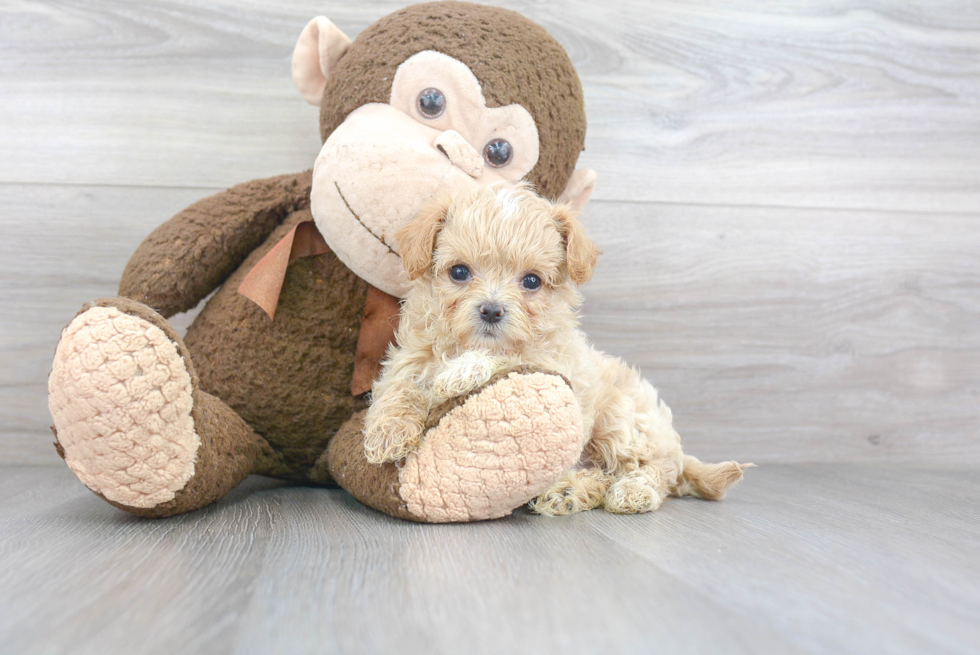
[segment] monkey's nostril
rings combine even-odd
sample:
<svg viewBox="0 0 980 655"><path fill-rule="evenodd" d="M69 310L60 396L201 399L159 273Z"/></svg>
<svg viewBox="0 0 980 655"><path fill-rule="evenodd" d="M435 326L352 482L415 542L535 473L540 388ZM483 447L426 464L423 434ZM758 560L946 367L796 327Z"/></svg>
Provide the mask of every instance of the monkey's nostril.
<svg viewBox="0 0 980 655"><path fill-rule="evenodd" d="M501 305L494 303L485 303L479 307L481 319L485 322L491 324L498 322L503 318L505 312Z"/></svg>
<svg viewBox="0 0 980 655"><path fill-rule="evenodd" d="M443 132L437 136L433 144L435 148L447 157L452 164L474 178L479 178L483 173L483 157L463 136L456 131L451 129Z"/></svg>

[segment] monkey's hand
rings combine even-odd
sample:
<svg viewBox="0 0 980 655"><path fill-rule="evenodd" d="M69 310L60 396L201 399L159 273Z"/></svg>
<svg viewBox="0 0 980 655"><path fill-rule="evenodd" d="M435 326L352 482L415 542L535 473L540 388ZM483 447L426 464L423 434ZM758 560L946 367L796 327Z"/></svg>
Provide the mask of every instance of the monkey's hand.
<svg viewBox="0 0 980 655"><path fill-rule="evenodd" d="M460 355L447 361L445 367L435 378L432 385L433 394L438 400L442 401L463 395L483 386L498 372L504 369L508 365L502 358L496 357L480 351L466 351Z"/></svg>
<svg viewBox="0 0 980 655"><path fill-rule="evenodd" d="M386 386L381 394L374 399L365 417L365 429L364 448L367 461L373 464L380 464L400 460L416 450L423 433L428 401L416 386L409 384L393 383Z"/></svg>

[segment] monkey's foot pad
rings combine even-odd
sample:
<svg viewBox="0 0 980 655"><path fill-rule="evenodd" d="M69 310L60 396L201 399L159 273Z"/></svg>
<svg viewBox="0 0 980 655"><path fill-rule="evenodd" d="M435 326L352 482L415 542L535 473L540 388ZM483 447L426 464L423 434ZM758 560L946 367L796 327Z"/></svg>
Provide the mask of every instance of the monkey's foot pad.
<svg viewBox="0 0 980 655"><path fill-rule="evenodd" d="M504 516L542 493L579 459L582 447L582 414L570 388L560 376L537 373L511 374L467 399L444 416L424 437L418 451L408 456L398 474L399 494L412 515L428 522L451 522L490 519Z"/></svg>
<svg viewBox="0 0 980 655"><path fill-rule="evenodd" d="M57 348L49 383L49 405L63 455L69 467L87 487L109 500L134 508L149 508L172 499L194 475L196 454L201 442L191 416L193 386L191 376L173 341L155 324L114 307L95 306L82 312L65 328Z"/></svg>

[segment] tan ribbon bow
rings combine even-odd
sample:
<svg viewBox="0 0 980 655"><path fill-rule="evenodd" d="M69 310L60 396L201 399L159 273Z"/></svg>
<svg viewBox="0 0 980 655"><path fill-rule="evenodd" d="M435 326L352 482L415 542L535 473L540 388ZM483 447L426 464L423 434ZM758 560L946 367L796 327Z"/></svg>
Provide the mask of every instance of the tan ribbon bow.
<svg viewBox="0 0 980 655"><path fill-rule="evenodd" d="M249 270L237 291L257 304L273 319L289 263L299 258L320 255L332 252L313 221L303 221L292 229L265 255ZM368 290L357 345L351 390L352 395L359 395L370 390L378 374L389 344L394 342L394 334L398 324L400 308L398 299L368 284Z"/></svg>

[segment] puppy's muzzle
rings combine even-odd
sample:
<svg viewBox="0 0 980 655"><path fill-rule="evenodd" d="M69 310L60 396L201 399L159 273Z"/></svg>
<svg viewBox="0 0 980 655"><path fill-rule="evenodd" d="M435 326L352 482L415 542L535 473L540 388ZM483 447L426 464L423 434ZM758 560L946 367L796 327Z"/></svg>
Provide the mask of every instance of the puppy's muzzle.
<svg viewBox="0 0 980 655"><path fill-rule="evenodd" d="M488 324L495 324L502 320L505 314L504 308L500 304L494 303L485 303L479 306L479 311L481 320Z"/></svg>

